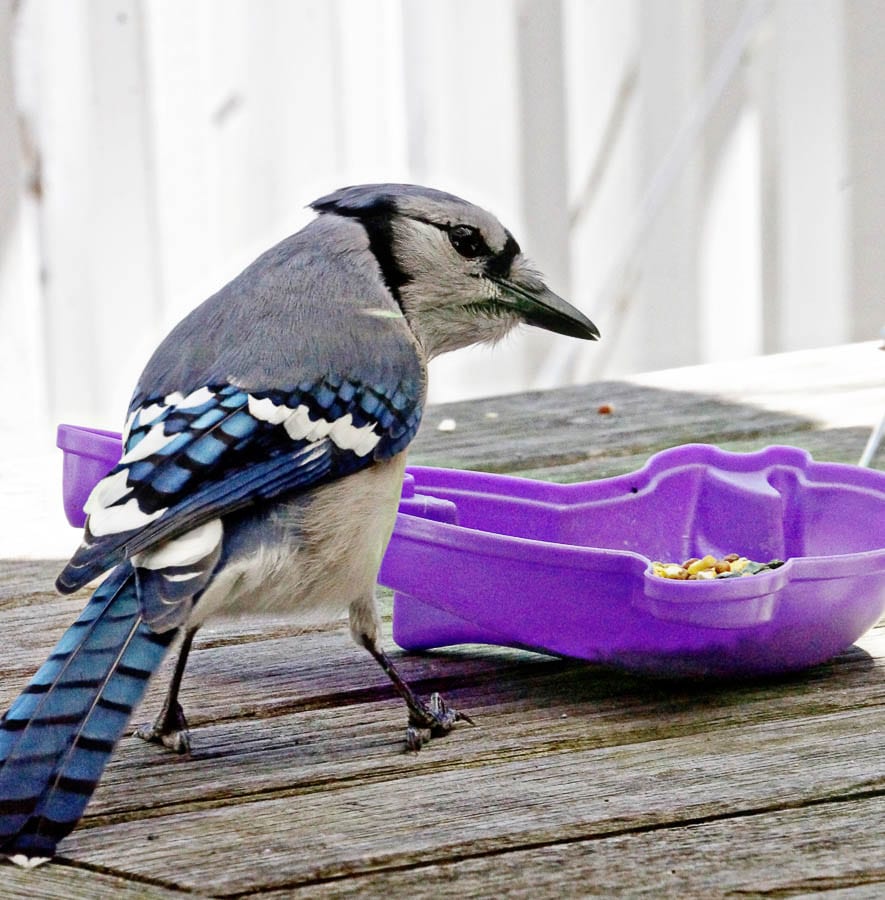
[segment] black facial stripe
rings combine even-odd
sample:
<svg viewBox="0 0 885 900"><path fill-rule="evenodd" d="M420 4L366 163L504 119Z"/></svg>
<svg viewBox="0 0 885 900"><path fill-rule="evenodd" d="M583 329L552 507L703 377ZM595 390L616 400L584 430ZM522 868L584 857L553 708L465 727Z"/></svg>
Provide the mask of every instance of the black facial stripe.
<svg viewBox="0 0 885 900"><path fill-rule="evenodd" d="M485 265L487 275L502 277L508 274L513 261L520 253L521 249L518 243L510 232L505 229L506 239L503 248L498 252L493 254L489 249L490 256ZM412 216L415 220L434 227L441 231L448 233L453 228L460 223L441 223L417 216Z"/></svg>
<svg viewBox="0 0 885 900"><path fill-rule="evenodd" d="M368 235L370 249L378 262L384 282L398 303L400 303L400 288L412 280L411 276L402 270L393 253L392 247L393 241L393 233L390 214L380 214L367 217L363 216L359 217Z"/></svg>
<svg viewBox="0 0 885 900"><path fill-rule="evenodd" d="M391 222L394 216L398 215L394 203L388 200L382 200L370 206L356 208L330 204L314 207L321 212L330 212L358 220L366 230L369 240L369 246L378 263L384 282L397 302L401 306L400 288L412 280L410 276L402 270L392 252L393 234Z"/></svg>
<svg viewBox="0 0 885 900"><path fill-rule="evenodd" d="M485 267L486 273L491 277L504 277L509 273L514 259L520 252L520 248L518 244L511 234L507 231L507 238L504 247L487 261Z"/></svg>

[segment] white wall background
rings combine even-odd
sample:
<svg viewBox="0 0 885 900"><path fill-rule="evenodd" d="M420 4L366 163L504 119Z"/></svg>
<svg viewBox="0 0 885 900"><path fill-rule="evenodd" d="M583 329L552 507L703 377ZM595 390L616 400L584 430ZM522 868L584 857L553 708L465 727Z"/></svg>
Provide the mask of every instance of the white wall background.
<svg viewBox="0 0 885 900"><path fill-rule="evenodd" d="M0 0L0 378L6 388L0 418L7 431L59 420L119 428L132 386L153 345L174 322L268 246L306 221L305 203L342 184L381 180L418 181L451 190L490 208L511 228L557 289L598 322L605 341L593 346L528 331L495 350L466 351L433 364L431 399L486 395L658 368L872 338L885 322L885 165L885 3L871 0L228 0Z"/></svg>

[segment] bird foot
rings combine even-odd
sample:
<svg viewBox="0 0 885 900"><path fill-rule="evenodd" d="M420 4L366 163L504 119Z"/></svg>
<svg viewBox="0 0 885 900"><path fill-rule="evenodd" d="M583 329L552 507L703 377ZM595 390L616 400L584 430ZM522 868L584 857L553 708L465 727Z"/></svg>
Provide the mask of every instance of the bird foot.
<svg viewBox="0 0 885 900"><path fill-rule="evenodd" d="M190 754L190 740L187 722L180 704L176 703L170 711L163 711L151 725L146 724L139 727L134 731L134 736L149 742L159 744L178 754Z"/></svg>
<svg viewBox="0 0 885 900"><path fill-rule="evenodd" d="M421 701L409 708L409 721L406 733L406 748L417 753L430 738L443 736L449 733L457 722L463 721L473 726L473 721L469 716L450 707L439 693L433 693L426 705Z"/></svg>

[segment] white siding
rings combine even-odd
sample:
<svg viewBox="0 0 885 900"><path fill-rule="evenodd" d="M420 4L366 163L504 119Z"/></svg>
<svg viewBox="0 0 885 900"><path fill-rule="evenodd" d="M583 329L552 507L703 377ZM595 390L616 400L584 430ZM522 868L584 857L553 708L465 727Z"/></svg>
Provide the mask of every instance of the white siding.
<svg viewBox="0 0 885 900"><path fill-rule="evenodd" d="M340 184L374 180L419 181L461 193L498 213L559 290L598 321L605 340L595 347L528 331L495 350L467 351L434 364L431 398L490 394L647 369L874 337L885 320L885 256L878 247L885 229L885 119L878 89L885 79L885 7L877 0L501 0L435 3L412 0L0 0L0 375L25 408L4 404L0 421L49 419L118 426L131 388L149 351L169 326L267 246L306 222L305 203ZM727 317L743 326L731 332L721 324Z"/></svg>

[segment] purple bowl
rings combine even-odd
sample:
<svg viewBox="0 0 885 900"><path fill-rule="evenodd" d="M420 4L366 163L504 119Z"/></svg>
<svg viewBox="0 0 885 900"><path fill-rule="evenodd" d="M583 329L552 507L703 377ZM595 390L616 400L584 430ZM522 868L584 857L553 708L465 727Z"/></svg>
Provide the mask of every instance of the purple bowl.
<svg viewBox="0 0 885 900"><path fill-rule="evenodd" d="M846 465L813 462L804 450L775 446L756 453L734 454L706 445L687 445L658 453L638 472L599 481L562 485L506 476L422 467L408 469L394 532L378 580L394 589L394 640L405 649L428 649L464 643L486 643L521 647L659 675L746 676L794 670L822 662L852 644L885 613L885 473ZM65 452L65 509L71 524L83 523L82 505L94 484L115 464L120 454L119 435L60 425L58 444ZM781 568L752 576L701 582L671 581L652 575L650 561L732 553L763 561L776 557L788 560Z"/></svg>
<svg viewBox="0 0 885 900"><path fill-rule="evenodd" d="M63 499L66 518L72 526L81 527L85 524L86 517L83 508L93 487L112 469L122 455L121 433L63 424L57 428L57 445L63 452Z"/></svg>
<svg viewBox="0 0 885 900"><path fill-rule="evenodd" d="M656 454L635 474L564 486L498 475L413 467L414 492L452 504L448 523L400 515L379 579L394 589L394 640L405 649L426 649L462 643L489 643L522 647L659 675L747 676L795 670L822 662L852 644L885 613L885 474L848 465L813 462L804 450L775 446L756 453L734 454L707 445L686 445ZM650 560L673 560L738 552L755 560L787 559L783 567L753 576L700 582L666 580L651 574Z"/></svg>

